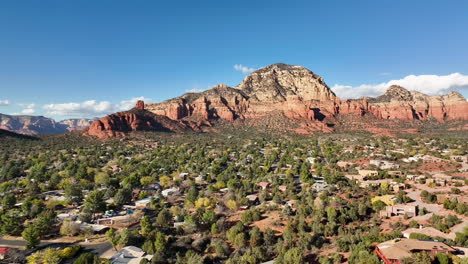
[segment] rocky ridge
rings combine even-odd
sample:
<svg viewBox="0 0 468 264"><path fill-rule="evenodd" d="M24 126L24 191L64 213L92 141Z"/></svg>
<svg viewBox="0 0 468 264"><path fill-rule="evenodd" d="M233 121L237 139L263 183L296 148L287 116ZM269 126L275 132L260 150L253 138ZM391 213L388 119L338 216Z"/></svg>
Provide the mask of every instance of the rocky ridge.
<svg viewBox="0 0 468 264"><path fill-rule="evenodd" d="M342 100L336 96L320 76L301 66L282 64L274 64L258 70L249 75L236 87L230 87L224 84L220 84L200 93L190 93L159 103L145 105L139 101L134 110L107 116L93 123L88 130L87 134L103 138L124 135L130 131L145 130L168 131L207 131L204 127L225 123L240 126L259 127L279 131L285 130L303 134L318 132L330 132L345 124L341 122L355 123L357 127L363 127L368 131L382 131L382 127L372 127L372 124L381 125L386 123L396 127L400 124L408 124L412 126L418 122L428 120L443 122L454 120L468 120L468 103L460 93L452 92L446 95L430 96L393 85L382 95L375 98L364 98L352 100ZM145 113L144 117L132 112L136 109ZM148 119L148 113L153 113L152 117ZM406 131L417 131L413 128ZM284 122L280 119L290 121ZM403 123L398 121L409 121Z"/></svg>
<svg viewBox="0 0 468 264"><path fill-rule="evenodd" d="M468 103L459 93L451 92L446 95L430 96L417 92L411 91L399 86L391 86L383 95L376 98L363 98L355 100L342 100L335 95L320 76L301 66L282 64L274 64L258 70L249 75L237 87L232 87L222 84L200 93L189 93L161 103L147 105L147 109L156 114L166 116L174 120L215 120L219 119L228 121L252 119L260 119L279 112L288 118L298 120L298 126L301 132L307 132L319 131L329 132L331 127L339 125L335 118L344 115L352 115L358 118L366 116L382 120L422 120L435 119L441 122L452 120L468 120Z"/></svg>
<svg viewBox="0 0 468 264"><path fill-rule="evenodd" d="M207 121L196 122L181 120L173 120L165 116L155 114L149 111L145 110L145 106L143 101L138 101L135 107L129 111L112 114L95 121L86 129L84 135L93 136L103 139L118 137L123 137L134 131L147 131L170 132L184 132L191 131L202 132L204 127L209 127L212 125Z"/></svg>

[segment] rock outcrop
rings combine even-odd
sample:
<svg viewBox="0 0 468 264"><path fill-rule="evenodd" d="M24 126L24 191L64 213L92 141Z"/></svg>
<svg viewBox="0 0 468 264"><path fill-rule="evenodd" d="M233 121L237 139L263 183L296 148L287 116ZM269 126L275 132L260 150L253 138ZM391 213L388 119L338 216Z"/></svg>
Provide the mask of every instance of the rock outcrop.
<svg viewBox="0 0 468 264"><path fill-rule="evenodd" d="M225 122L235 125L262 126L268 129L280 131L288 130L298 133L331 132L345 122L361 123L357 127L369 127L373 123L383 124L389 120L393 127L400 120L409 122L434 119L440 122L455 120L468 120L468 103L460 94L453 92L446 95L430 96L417 92L411 91L399 86L392 86L381 96L374 98L364 98L352 100L340 100L326 84L322 77L301 66L282 64L274 64L258 70L249 75L236 87L230 87L224 84L217 85L208 90L198 93L190 93L159 103L145 105L142 101L138 102L134 110L151 112L157 119L126 113L111 115L94 123L88 130L88 134L112 136L137 130L159 130L178 131L187 128L191 130L200 130L200 125ZM365 129L369 131L383 131L381 127Z"/></svg>
<svg viewBox="0 0 468 264"><path fill-rule="evenodd" d="M378 118L383 119L416 120L426 120L433 118L440 122L452 120L468 120L468 103L462 95L456 92L451 92L446 95L429 96L415 91L409 91L402 87L393 85L381 96L371 100L371 104L368 110Z"/></svg>
<svg viewBox="0 0 468 264"><path fill-rule="evenodd" d="M95 121L86 129L84 135L95 136L101 139L105 139L119 137L123 137L134 131L147 131L170 132L181 132L194 131L199 132L203 131L203 127L209 127L211 124L207 121L194 122L181 120L172 120L166 116L154 114L154 113L144 110L144 105L143 101L138 101L135 107L131 111L117 113L106 116Z"/></svg>
<svg viewBox="0 0 468 264"><path fill-rule="evenodd" d="M159 115L163 115L173 120L213 120L220 119L226 121L260 119L279 114L291 119L297 120L299 131L329 131L333 127L339 125L336 119L344 115L351 115L357 118L370 116L382 120L422 120L435 119L441 122L452 120L468 120L468 104L463 96L455 92L439 96L430 96L417 92L411 91L399 86L391 86L384 95L374 98L364 98L353 100L340 100L326 84L322 78L304 67L284 64L274 64L258 70L249 75L236 87L232 87L222 84L200 93L189 93L161 103L146 105L147 110Z"/></svg>

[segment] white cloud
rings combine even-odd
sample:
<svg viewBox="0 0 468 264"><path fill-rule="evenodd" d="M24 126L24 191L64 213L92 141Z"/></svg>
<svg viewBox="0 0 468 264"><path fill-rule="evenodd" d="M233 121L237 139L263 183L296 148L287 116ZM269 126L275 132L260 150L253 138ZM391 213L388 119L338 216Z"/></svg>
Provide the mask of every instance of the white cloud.
<svg viewBox="0 0 468 264"><path fill-rule="evenodd" d="M0 100L0 106L8 106L10 103L8 100Z"/></svg>
<svg viewBox="0 0 468 264"><path fill-rule="evenodd" d="M249 74L256 70L257 69L253 68L241 65L242 64L237 64L233 66L234 70L239 71L240 71L245 74Z"/></svg>
<svg viewBox="0 0 468 264"><path fill-rule="evenodd" d="M24 108L35 108L36 105L33 103L27 104L22 103L18 104L18 105Z"/></svg>
<svg viewBox="0 0 468 264"><path fill-rule="evenodd" d="M31 115L35 113L35 109L29 108L25 108L27 109L23 109L21 113L22 114L27 115Z"/></svg>
<svg viewBox="0 0 468 264"><path fill-rule="evenodd" d="M142 100L146 102L144 103L152 102L152 100L148 98L142 97L137 97L129 100L125 100L115 104L108 101L102 101L90 100L78 103L47 104L42 107L46 110L46 114L56 116L79 117L92 117L101 116L116 112L129 110L134 107L134 106L138 100Z"/></svg>
<svg viewBox="0 0 468 264"><path fill-rule="evenodd" d="M337 84L331 88L341 99L357 98L365 96L378 96L384 93L390 85L399 85L409 90L422 92L423 94L433 95L445 93L452 90L463 89L468 89L468 75L464 75L459 73L453 73L448 75L410 75L398 80L391 80L387 82L376 84L365 84L353 87L354 86L343 85Z"/></svg>
<svg viewBox="0 0 468 264"><path fill-rule="evenodd" d="M118 112L119 111L124 111L132 109L135 105L138 100L141 100L145 102L145 104L147 103L151 103L152 101L152 99L143 97L144 96L139 96L141 97L136 97L131 99L122 101L119 103L115 105Z"/></svg>

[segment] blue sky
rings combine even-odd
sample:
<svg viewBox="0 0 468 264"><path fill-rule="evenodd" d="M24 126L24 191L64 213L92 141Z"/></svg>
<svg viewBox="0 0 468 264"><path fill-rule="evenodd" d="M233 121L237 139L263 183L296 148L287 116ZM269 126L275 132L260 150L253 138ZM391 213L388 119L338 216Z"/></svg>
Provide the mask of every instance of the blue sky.
<svg viewBox="0 0 468 264"><path fill-rule="evenodd" d="M127 107L138 97L149 98L156 102L171 98L193 89L205 89L219 83L236 86L247 74L234 68L234 64L254 69L278 62L302 65L322 76L341 98L364 94L375 95L392 80L401 80L411 88L433 94L455 89L467 97L468 77L468 2L464 0L442 1L425 0L399 1L348 1L344 0L312 1L162 1L80 0L74 1L52 0L0 0L0 112L10 114L20 112L57 118L102 116L107 112ZM420 76L416 78L403 79L410 75ZM427 80L434 80L435 85L428 84Z"/></svg>

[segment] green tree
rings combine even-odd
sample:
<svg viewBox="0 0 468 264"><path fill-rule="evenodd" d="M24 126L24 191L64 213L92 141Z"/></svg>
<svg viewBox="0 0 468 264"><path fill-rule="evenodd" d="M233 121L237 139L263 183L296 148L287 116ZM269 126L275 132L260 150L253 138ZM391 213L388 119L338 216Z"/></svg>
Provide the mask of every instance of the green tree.
<svg viewBox="0 0 468 264"><path fill-rule="evenodd" d="M452 262L448 255L443 253L437 253L435 257L436 263L437 264L451 264Z"/></svg>
<svg viewBox="0 0 468 264"><path fill-rule="evenodd" d="M250 240L249 240L251 248L252 247L254 247L262 245L262 234L259 228L257 227L253 227L250 232L249 234L250 236Z"/></svg>
<svg viewBox="0 0 468 264"><path fill-rule="evenodd" d="M114 248L114 250L117 250L117 246L119 242L120 238L116 231L116 229L112 228L110 228L106 233L106 237L111 244Z"/></svg>
<svg viewBox="0 0 468 264"><path fill-rule="evenodd" d="M148 216L144 215L140 221L140 225L141 229L140 228L141 233L143 236L147 236L153 231L153 227Z"/></svg>
<svg viewBox="0 0 468 264"><path fill-rule="evenodd" d="M20 213L19 211L15 210L9 210L9 211L1 215L0 216L0 231L2 234L13 235L17 235L21 234L22 228L22 224L24 220L24 218Z"/></svg>
<svg viewBox="0 0 468 264"><path fill-rule="evenodd" d="M131 234L129 230L126 228L125 228L121 231L120 236L118 242L119 247L122 247L120 248L127 246L131 238Z"/></svg>
<svg viewBox="0 0 468 264"><path fill-rule="evenodd" d="M114 197L114 201L117 206L122 206L131 202L132 197L132 193L131 189L125 188L118 190Z"/></svg>
<svg viewBox="0 0 468 264"><path fill-rule="evenodd" d="M165 236L162 232L157 232L155 237L155 241L154 243L156 251L160 253L164 252L166 248L167 244L167 240Z"/></svg>
<svg viewBox="0 0 468 264"><path fill-rule="evenodd" d="M94 191L89 192L85 199L84 206L92 215L92 219L94 219L96 213L102 212L106 209L106 205L104 201L104 194L103 192L98 190L94 190Z"/></svg>
<svg viewBox="0 0 468 264"><path fill-rule="evenodd" d="M6 210L10 209L14 206L16 202L16 198L14 194L12 193L8 193L3 197L2 202L3 209Z"/></svg>
<svg viewBox="0 0 468 264"><path fill-rule="evenodd" d="M39 231L35 225L34 224L30 224L23 230L22 234L22 238L26 241L26 245L27 249L29 249L33 248L39 244L40 242L40 235Z"/></svg>
<svg viewBox="0 0 468 264"><path fill-rule="evenodd" d="M100 264L100 262L99 257L89 252L84 252L86 253L82 253L73 263L74 264Z"/></svg>
<svg viewBox="0 0 468 264"><path fill-rule="evenodd" d="M164 208L159 213L156 219L156 225L159 227L167 228L171 226L172 220L172 215L170 211L168 209Z"/></svg>
<svg viewBox="0 0 468 264"><path fill-rule="evenodd" d="M42 212L38 215L38 216L34 222L34 224L40 235L42 237L49 234L53 225L56 223L56 215L55 211L51 210L46 210Z"/></svg>
<svg viewBox="0 0 468 264"><path fill-rule="evenodd" d="M302 252L299 248L294 247L286 251L282 257L282 262L280 263L287 264L300 264L304 263L304 258Z"/></svg>

